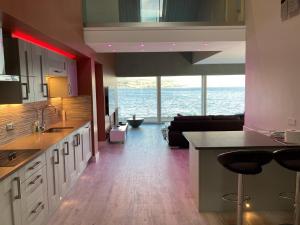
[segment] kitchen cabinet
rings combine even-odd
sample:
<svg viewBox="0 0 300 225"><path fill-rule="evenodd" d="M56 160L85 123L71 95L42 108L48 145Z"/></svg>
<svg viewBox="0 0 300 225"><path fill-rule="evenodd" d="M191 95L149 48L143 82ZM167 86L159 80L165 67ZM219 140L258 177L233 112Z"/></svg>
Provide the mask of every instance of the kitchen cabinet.
<svg viewBox="0 0 300 225"><path fill-rule="evenodd" d="M41 225L46 224L47 220L55 211L72 186L75 184L79 177L86 167L88 161L91 157L92 152L91 133L91 124L89 123L72 133L37 157L26 164L16 172L0 182L0 216L1 220L0 224L11 225Z"/></svg>
<svg viewBox="0 0 300 225"><path fill-rule="evenodd" d="M73 137L74 153L75 154L76 168L78 178L83 171L85 167L84 157L82 141L82 129L79 129Z"/></svg>
<svg viewBox="0 0 300 225"><path fill-rule="evenodd" d="M21 85L22 89L23 103L27 103L47 100L48 96L48 87L46 77L45 77L47 69L46 58L45 53L45 49L39 47L26 42L19 40L19 55L20 63Z"/></svg>
<svg viewBox="0 0 300 225"><path fill-rule="evenodd" d="M77 65L75 60L68 59L67 62L67 74L62 76L55 76L51 75L48 79L49 93L49 97L67 97L78 96L77 79Z"/></svg>
<svg viewBox="0 0 300 225"><path fill-rule="evenodd" d="M20 40L18 41L19 49L19 57L20 65L21 85L22 91L23 103L27 103L32 102L35 100L34 86L35 86L34 82L35 79L32 74L32 63L31 46L32 45L28 43Z"/></svg>
<svg viewBox="0 0 300 225"><path fill-rule="evenodd" d="M22 224L21 217L22 212L21 207L21 182L17 172L16 173L8 177L0 183L0 212L1 224L10 225L20 225Z"/></svg>
<svg viewBox="0 0 300 225"><path fill-rule="evenodd" d="M91 124L87 124L83 129L82 127L82 146L84 157L84 162L87 164L89 160L92 156L92 139L91 128Z"/></svg>
<svg viewBox="0 0 300 225"><path fill-rule="evenodd" d="M35 86L34 84L35 90L34 89L35 97L35 101L42 101L47 100L48 96L48 86L46 78L47 65L46 62L46 50L37 46L33 45L31 46L32 64L32 73L35 78Z"/></svg>
<svg viewBox="0 0 300 225"><path fill-rule="evenodd" d="M60 197L62 198L66 195L69 190L71 186L71 176L73 160L70 147L71 147L70 139L71 138L67 137L59 144L60 146L60 158L62 159L60 164L59 165L59 175L60 173L59 180L59 187Z"/></svg>
<svg viewBox="0 0 300 225"><path fill-rule="evenodd" d="M44 162L39 169L35 172L27 179L25 181L21 186L22 200L21 199L22 205L22 225L43 225L48 217L48 203L47 188L46 167ZM31 172L36 169L30 169ZM39 167L34 167L37 168Z"/></svg>
<svg viewBox="0 0 300 225"><path fill-rule="evenodd" d="M67 61L65 57L61 55L55 53L51 51L47 51L47 74L50 76L67 76Z"/></svg>
<svg viewBox="0 0 300 225"><path fill-rule="evenodd" d="M46 153L47 171L48 200L49 206L49 213L52 214L60 204L59 181L60 181L59 175L60 177L60 171L59 167L61 162L59 153L60 151L59 146L56 145L49 149L48 149Z"/></svg>

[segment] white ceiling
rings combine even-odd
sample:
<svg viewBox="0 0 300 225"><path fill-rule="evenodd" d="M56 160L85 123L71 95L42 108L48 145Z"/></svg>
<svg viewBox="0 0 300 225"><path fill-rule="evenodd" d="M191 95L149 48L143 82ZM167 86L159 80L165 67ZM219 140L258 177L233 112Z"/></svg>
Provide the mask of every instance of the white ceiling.
<svg viewBox="0 0 300 225"><path fill-rule="evenodd" d="M240 63L245 63L245 42L244 27L176 27L154 28L126 27L85 28L84 32L86 44L98 53L149 52L189 52L212 51L220 51L220 52L195 64Z"/></svg>

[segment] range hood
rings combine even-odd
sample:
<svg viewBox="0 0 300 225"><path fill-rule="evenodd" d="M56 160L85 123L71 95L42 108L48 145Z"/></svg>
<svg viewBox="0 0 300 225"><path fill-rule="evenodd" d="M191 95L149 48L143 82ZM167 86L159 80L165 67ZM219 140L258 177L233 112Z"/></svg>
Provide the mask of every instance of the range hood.
<svg viewBox="0 0 300 225"><path fill-rule="evenodd" d="M0 104L18 104L22 103L22 92L20 78L20 64L19 59L18 44L17 40L12 38L10 34L5 32L0 28Z"/></svg>

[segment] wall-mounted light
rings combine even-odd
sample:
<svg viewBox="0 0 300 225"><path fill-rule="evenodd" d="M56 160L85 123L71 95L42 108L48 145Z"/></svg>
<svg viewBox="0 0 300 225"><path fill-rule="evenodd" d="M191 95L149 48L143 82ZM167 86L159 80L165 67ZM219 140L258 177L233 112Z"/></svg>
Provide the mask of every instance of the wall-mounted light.
<svg viewBox="0 0 300 225"><path fill-rule="evenodd" d="M14 31L12 34L12 35L13 38L17 38L22 40L26 42L28 42L43 48L47 49L56 53L62 55L71 59L75 59L76 57L76 55L70 53L56 47L50 44L40 40L32 36L22 32L18 31Z"/></svg>

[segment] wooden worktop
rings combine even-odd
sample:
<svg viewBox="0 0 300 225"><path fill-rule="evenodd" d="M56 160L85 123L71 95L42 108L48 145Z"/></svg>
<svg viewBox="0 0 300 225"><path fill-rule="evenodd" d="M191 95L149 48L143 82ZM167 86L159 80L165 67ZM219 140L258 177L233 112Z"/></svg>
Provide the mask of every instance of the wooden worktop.
<svg viewBox="0 0 300 225"><path fill-rule="evenodd" d="M61 141L66 137L78 129L82 127L90 121L84 120L86 121L72 121L63 121L53 124L46 129L53 127L74 127L71 129L65 129L60 132L52 133L36 133L18 138L15 140L4 145L0 146L0 150L11 150L16 151L20 150L29 149L36 150L36 154L34 154L24 161L13 167L0 167L0 181L2 180L19 169L23 166L43 153L52 146L59 143Z"/></svg>
<svg viewBox="0 0 300 225"><path fill-rule="evenodd" d="M212 131L208 132L183 132L183 134L189 142L193 145L196 150L226 150L249 149L279 149L287 147L300 147L300 145L294 144L287 144L272 140L272 139L264 135L254 131Z"/></svg>

